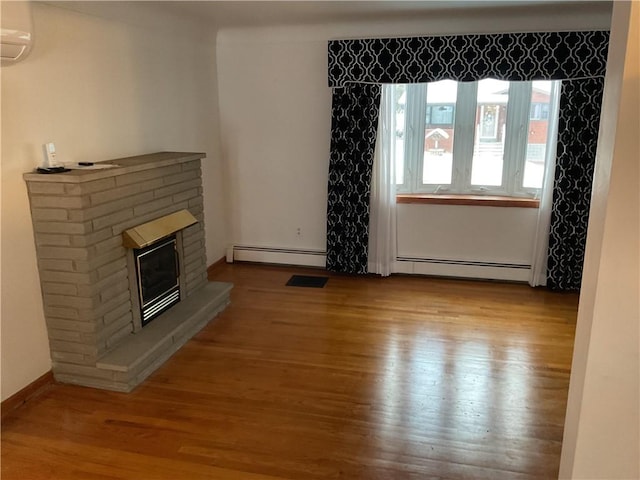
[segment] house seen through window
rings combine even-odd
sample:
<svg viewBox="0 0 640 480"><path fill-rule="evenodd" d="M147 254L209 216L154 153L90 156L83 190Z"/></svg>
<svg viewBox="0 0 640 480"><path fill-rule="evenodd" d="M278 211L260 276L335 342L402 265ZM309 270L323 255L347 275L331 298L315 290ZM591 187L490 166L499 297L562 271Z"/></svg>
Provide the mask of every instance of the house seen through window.
<svg viewBox="0 0 640 480"><path fill-rule="evenodd" d="M556 81L511 82L488 79L475 82L458 82L447 80L425 84L397 85L390 86L395 104L394 135L397 186L400 193L492 194L510 196L537 196L542 185L546 152L553 139L548 136L550 118L557 113L556 91L560 84Z"/></svg>

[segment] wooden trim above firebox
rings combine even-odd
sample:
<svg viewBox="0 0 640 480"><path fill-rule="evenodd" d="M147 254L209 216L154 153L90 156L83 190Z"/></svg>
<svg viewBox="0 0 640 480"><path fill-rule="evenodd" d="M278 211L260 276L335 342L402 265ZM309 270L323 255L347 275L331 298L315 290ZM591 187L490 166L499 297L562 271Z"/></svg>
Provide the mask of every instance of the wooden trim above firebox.
<svg viewBox="0 0 640 480"><path fill-rule="evenodd" d="M123 245L128 248L142 248L152 244L161 239L178 231L197 223L197 219L187 210L182 210L174 213L134 227L123 232Z"/></svg>

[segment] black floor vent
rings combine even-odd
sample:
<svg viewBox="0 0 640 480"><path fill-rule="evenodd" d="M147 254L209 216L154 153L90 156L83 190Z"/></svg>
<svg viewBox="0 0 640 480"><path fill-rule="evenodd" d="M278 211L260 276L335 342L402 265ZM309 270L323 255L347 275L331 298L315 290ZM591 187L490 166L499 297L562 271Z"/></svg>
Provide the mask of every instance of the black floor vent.
<svg viewBox="0 0 640 480"><path fill-rule="evenodd" d="M327 277L315 276L293 275L286 284L286 286L304 287L317 288L323 288L327 282L329 278Z"/></svg>

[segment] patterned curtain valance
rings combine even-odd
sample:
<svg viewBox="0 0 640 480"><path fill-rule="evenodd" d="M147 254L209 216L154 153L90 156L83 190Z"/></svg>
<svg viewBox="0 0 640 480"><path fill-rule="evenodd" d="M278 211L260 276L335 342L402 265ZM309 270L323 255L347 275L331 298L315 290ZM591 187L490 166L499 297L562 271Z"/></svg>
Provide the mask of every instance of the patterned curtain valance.
<svg viewBox="0 0 640 480"><path fill-rule="evenodd" d="M609 39L609 31L583 31L579 32L552 32L464 35L400 38L342 40L328 41L328 71L330 87L342 86L348 83L423 83L447 79L462 81L474 81L487 78L515 81L534 80L557 80L602 77L605 73Z"/></svg>

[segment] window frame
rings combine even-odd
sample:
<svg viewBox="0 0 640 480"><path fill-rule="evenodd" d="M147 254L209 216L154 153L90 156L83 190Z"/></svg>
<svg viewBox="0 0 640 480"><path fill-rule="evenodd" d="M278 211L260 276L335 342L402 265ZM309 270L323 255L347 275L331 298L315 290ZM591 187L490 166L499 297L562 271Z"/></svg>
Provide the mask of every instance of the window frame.
<svg viewBox="0 0 640 480"><path fill-rule="evenodd" d="M551 114L549 104L541 102L531 102L531 108L530 115L529 119L535 121L549 121ZM544 107L547 106L547 108Z"/></svg>
<svg viewBox="0 0 640 480"><path fill-rule="evenodd" d="M435 184L423 183L425 130L427 125L442 128L432 123L426 124L427 92L430 84L404 84L406 99L404 109L405 120L404 141L404 183L397 185L397 194L485 195L511 197L539 198L541 188L524 187L523 182L527 156L527 145L530 122L538 120L530 118L533 104L542 102L532 102L533 82L509 82L503 158L502 179L500 186L476 184L472 184L474 144L476 132L476 112L478 108L478 82L457 82L457 92L456 101L453 107L453 148L451 178L451 184ZM551 123L552 115L557 115L558 103L556 92L561 81L554 81L551 86L548 118L543 120ZM547 136L547 151L556 139Z"/></svg>
<svg viewBox="0 0 640 480"><path fill-rule="evenodd" d="M425 118L425 125L427 126L431 125L437 127L435 128L446 126L453 126L455 123L455 104L447 103L441 103L435 104L427 104L426 107L427 116ZM446 112L452 116L451 121L444 123L433 122L433 112L434 108L450 107L452 111Z"/></svg>

